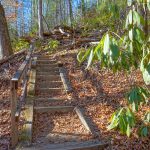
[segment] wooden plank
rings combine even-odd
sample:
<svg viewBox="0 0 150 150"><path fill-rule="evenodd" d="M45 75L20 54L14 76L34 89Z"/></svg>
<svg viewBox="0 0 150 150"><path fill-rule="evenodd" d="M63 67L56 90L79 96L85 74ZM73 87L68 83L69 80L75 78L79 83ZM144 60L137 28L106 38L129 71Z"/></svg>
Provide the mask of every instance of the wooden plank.
<svg viewBox="0 0 150 150"><path fill-rule="evenodd" d="M25 102L25 99L27 95L27 83L28 81L27 78L24 84L22 92L20 96L19 101L21 103L18 104L19 108L16 110L15 117L16 121L19 121L19 119L21 111L22 106L22 102Z"/></svg>
<svg viewBox="0 0 150 150"><path fill-rule="evenodd" d="M61 81L60 75L37 75L37 78L42 80L42 78L45 82L45 80L52 81Z"/></svg>
<svg viewBox="0 0 150 150"><path fill-rule="evenodd" d="M16 115L17 107L17 93L16 84L19 84L15 81L11 81L11 147L14 148L18 142L18 122L16 122L15 113Z"/></svg>
<svg viewBox="0 0 150 150"><path fill-rule="evenodd" d="M22 130L21 131L21 135L19 137L20 141L24 143L27 143L29 146L32 142L32 135L33 119L33 106L34 102L35 90L36 74L36 70L32 68L30 72L29 83L27 91L28 91L27 96L25 107L25 109L23 113L26 120L26 122L23 126ZM30 98L31 97L33 98Z"/></svg>
<svg viewBox="0 0 150 150"><path fill-rule="evenodd" d="M19 81L24 74L25 70L26 71L31 59L31 55L28 55L27 54L26 59L21 65L11 80L15 81Z"/></svg>
<svg viewBox="0 0 150 150"><path fill-rule="evenodd" d="M63 89L61 88L37 88L39 89L35 89L41 93L48 93L46 94L51 93L55 93L59 94L63 93Z"/></svg>
<svg viewBox="0 0 150 150"><path fill-rule="evenodd" d="M28 96L34 96L35 94L35 90L36 76L36 71L37 70L33 69L30 71L30 75L28 89Z"/></svg>
<svg viewBox="0 0 150 150"><path fill-rule="evenodd" d="M40 66L42 67L37 67L36 66L37 70L41 71L45 70L50 71L55 71L59 72L59 67L51 67L45 66L47 67L44 66Z"/></svg>
<svg viewBox="0 0 150 150"><path fill-rule="evenodd" d="M84 111L80 109L82 108L76 107L75 106L75 111L77 114L80 120L85 127L91 134L95 135L94 129L90 126L83 112Z"/></svg>
<svg viewBox="0 0 150 150"><path fill-rule="evenodd" d="M35 101L46 101L53 102L60 101L58 102L62 101L65 101L65 99L52 98L37 98L39 97L35 98Z"/></svg>
<svg viewBox="0 0 150 150"><path fill-rule="evenodd" d="M37 85L42 88L59 88L57 87L63 88L63 84L61 80L60 82L55 81L57 82L51 81L46 81L48 82L44 81L46 82L38 82Z"/></svg>
<svg viewBox="0 0 150 150"><path fill-rule="evenodd" d="M23 113L26 120L26 123L24 124L22 129L21 132L19 139L20 141L28 144L29 146L32 142L32 133L33 119L33 102L30 101L29 103L31 104L25 106L25 109Z"/></svg>
<svg viewBox="0 0 150 150"><path fill-rule="evenodd" d="M56 70L52 71L54 70L42 69L43 70L40 69L38 70L37 71L37 75L46 75L44 76L49 75L59 75L59 71L54 71Z"/></svg>
<svg viewBox="0 0 150 150"><path fill-rule="evenodd" d="M37 64L41 63L46 64L56 64L58 62L54 60L44 59L37 59Z"/></svg>
<svg viewBox="0 0 150 150"><path fill-rule="evenodd" d="M48 71L46 72L38 72L37 70L37 75L59 75L59 72Z"/></svg>
<svg viewBox="0 0 150 150"><path fill-rule="evenodd" d="M37 57L34 57L31 64L31 68L34 69L36 68L37 64Z"/></svg>
<svg viewBox="0 0 150 150"><path fill-rule="evenodd" d="M67 77L66 74L66 70L65 72L64 68L60 67L59 72L60 70L60 76L64 86L64 88L67 93L72 92L72 88L70 82Z"/></svg>
<svg viewBox="0 0 150 150"><path fill-rule="evenodd" d="M37 67L49 67L47 68L52 67L58 67L58 64L56 63L54 64L37 64Z"/></svg>
<svg viewBox="0 0 150 150"><path fill-rule="evenodd" d="M48 112L53 113L60 112L64 113L69 112L74 110L74 107L72 106L52 106L48 107L34 107L35 110L39 112Z"/></svg>
<svg viewBox="0 0 150 150"><path fill-rule="evenodd" d="M88 140L90 141L76 142L67 142L60 144L36 144L36 145L32 147L32 146L30 147L22 148L22 150L103 150L103 149L108 147L109 145L108 141L107 143L102 142L98 140Z"/></svg>

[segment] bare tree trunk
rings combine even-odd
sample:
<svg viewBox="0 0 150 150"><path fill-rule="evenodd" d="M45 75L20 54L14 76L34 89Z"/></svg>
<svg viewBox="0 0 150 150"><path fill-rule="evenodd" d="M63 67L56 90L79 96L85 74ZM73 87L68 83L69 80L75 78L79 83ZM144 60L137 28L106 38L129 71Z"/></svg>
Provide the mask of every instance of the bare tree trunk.
<svg viewBox="0 0 150 150"><path fill-rule="evenodd" d="M43 39L43 27L42 14L42 0L37 1L39 2L38 7L38 16L39 30L39 38Z"/></svg>
<svg viewBox="0 0 150 150"><path fill-rule="evenodd" d="M68 0L69 4L69 9L70 21L72 27L73 25L73 21L74 21L72 8L72 0Z"/></svg>
<svg viewBox="0 0 150 150"><path fill-rule="evenodd" d="M85 16L85 0L81 0L81 5L82 13L83 19Z"/></svg>
<svg viewBox="0 0 150 150"><path fill-rule="evenodd" d="M148 5L147 7L148 1L146 1L145 6L144 18L145 20L145 27L144 25L145 36L148 37L149 33L148 29L149 31L148 27L149 29L148 25Z"/></svg>
<svg viewBox="0 0 150 150"><path fill-rule="evenodd" d="M6 56L7 57L13 53L12 47L11 46L9 34L8 30L7 21L6 21L4 9L2 5L1 4L0 2L0 59L1 59Z"/></svg>

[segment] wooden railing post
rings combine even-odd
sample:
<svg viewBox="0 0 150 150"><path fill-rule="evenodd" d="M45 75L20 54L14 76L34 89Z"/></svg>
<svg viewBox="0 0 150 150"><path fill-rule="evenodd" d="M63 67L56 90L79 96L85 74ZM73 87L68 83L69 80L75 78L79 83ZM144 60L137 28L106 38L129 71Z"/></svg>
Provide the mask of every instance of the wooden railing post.
<svg viewBox="0 0 150 150"><path fill-rule="evenodd" d="M25 100L27 96L27 87L28 77L29 71L31 67L31 59L33 51L33 43L32 43L28 52L25 60L20 67L14 76L11 80L11 147L14 148L17 146L19 137L18 123L22 105L20 102L25 102ZM23 90L22 91L22 96L18 97L17 93L18 89L22 86Z"/></svg>
<svg viewBox="0 0 150 150"><path fill-rule="evenodd" d="M17 90L18 82L17 82L13 80L11 80L11 144L12 148L14 148L18 142L18 123L15 118L15 114L17 109Z"/></svg>

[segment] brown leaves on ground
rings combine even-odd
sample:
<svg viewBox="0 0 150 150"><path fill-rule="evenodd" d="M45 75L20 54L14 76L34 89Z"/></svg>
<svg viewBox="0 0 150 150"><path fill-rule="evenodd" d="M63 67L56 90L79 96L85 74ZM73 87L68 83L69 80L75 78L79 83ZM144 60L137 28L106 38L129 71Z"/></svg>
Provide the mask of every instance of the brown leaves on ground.
<svg viewBox="0 0 150 150"><path fill-rule="evenodd" d="M10 139L10 112L11 114L10 107L10 80L12 76L16 71L20 65L21 65L22 61L18 62L16 57L11 61L0 66L0 150L7 150L9 149Z"/></svg>
<svg viewBox="0 0 150 150"><path fill-rule="evenodd" d="M113 112L120 107L126 106L127 102L125 98L127 92L129 90L133 80L136 85L144 85L143 81L142 76L139 70L135 70L129 74L125 74L124 72L120 72L116 74L108 70L104 70L98 69L94 67L89 70L85 70L85 65L80 66L76 60L76 54L67 54L66 56L62 57L57 54L57 59L65 63L68 70L68 74L74 90L72 95L73 103L74 105L78 105L86 108L86 113L91 119L95 126L95 130L99 131L101 135L101 139L107 139L111 138L112 145L112 149L117 150L125 150L129 149L138 150L142 150L140 149L146 150L150 149L150 136L145 138L139 137L137 133L137 128L140 124L142 118L146 111L150 110L149 105L141 107L139 112L137 116L139 120L137 123L135 128L131 137L129 139L126 135L122 135L118 130L114 130L108 131L107 129L108 123L109 125L110 118ZM73 61L66 61L71 60Z"/></svg>
<svg viewBox="0 0 150 150"><path fill-rule="evenodd" d="M76 141L87 140L91 138L91 136L89 133L81 123L78 117L74 112L69 112L71 113L57 113L53 114L49 113L36 113L34 123L34 141L37 143L60 143L72 141Z"/></svg>

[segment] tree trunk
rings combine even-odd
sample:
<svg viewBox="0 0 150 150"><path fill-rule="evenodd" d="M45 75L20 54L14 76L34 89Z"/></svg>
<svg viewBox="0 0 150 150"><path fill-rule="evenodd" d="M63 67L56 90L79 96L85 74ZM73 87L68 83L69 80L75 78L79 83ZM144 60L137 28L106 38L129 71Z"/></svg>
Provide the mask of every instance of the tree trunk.
<svg viewBox="0 0 150 150"><path fill-rule="evenodd" d="M13 50L12 49L9 35L7 23L5 16L5 14L3 6L2 6L0 2L0 59L3 59L1 58L7 57L13 53Z"/></svg>
<svg viewBox="0 0 150 150"><path fill-rule="evenodd" d="M72 27L73 25L73 21L74 21L72 8L72 0L68 0L69 5L69 9L70 21Z"/></svg>
<svg viewBox="0 0 150 150"><path fill-rule="evenodd" d="M39 38L43 39L43 27L42 14L42 0L37 1L39 2L38 7L38 16L39 30Z"/></svg>
<svg viewBox="0 0 150 150"><path fill-rule="evenodd" d="M148 26L148 6L147 5L148 1L146 1L145 6L144 18L145 22L144 30L145 32L145 36L148 37L149 33L148 29L149 31Z"/></svg>
<svg viewBox="0 0 150 150"><path fill-rule="evenodd" d="M81 0L81 5L82 13L83 19L85 16L85 1L83 0Z"/></svg>

